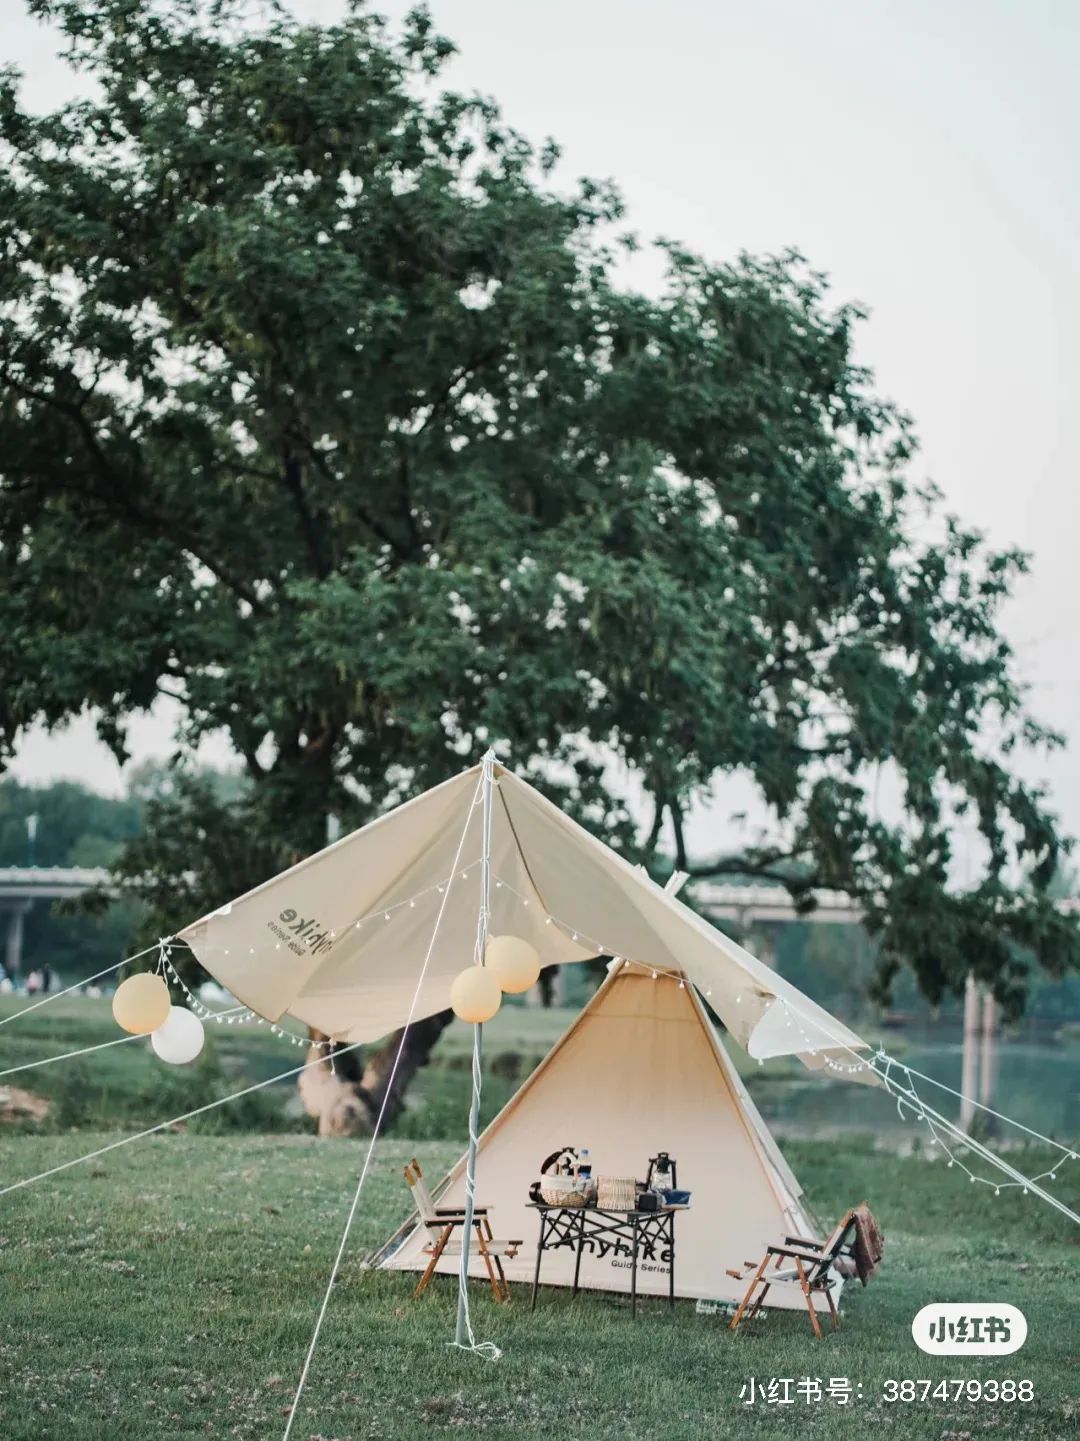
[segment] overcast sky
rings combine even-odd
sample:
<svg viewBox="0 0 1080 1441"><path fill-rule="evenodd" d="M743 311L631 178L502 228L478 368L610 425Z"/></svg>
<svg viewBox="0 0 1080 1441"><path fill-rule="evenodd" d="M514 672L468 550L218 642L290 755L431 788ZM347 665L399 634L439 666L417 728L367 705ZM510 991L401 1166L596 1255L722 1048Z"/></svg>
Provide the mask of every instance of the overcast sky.
<svg viewBox="0 0 1080 1441"><path fill-rule="evenodd" d="M1080 5L1062 0L755 0L433 0L435 22L460 46L450 83L496 96L510 121L537 141L551 134L563 145L566 173L614 177L627 199L630 225L642 236L675 237L716 259L795 246L831 275L837 300L859 299L873 311L859 339L859 359L875 368L880 389L914 415L923 444L917 471L938 481L952 509L1000 545L1017 543L1033 552L1032 572L1007 612L1006 624L1039 715L1071 736L1066 754L1031 760L1029 774L1046 778L1069 831L1080 832L1080 695L1074 661L1078 501L1072 413L1080 386L1080 178L1074 152L1079 123ZM13 768L21 779L78 776L104 789L118 789L123 780L86 723L52 736L28 735ZM39 108L75 93L47 30L8 12L0 48L27 73L27 97ZM700 846L722 839L725 812L742 799L734 788L695 823ZM158 716L132 726L139 755L168 751L169 721ZM337 0L294 0L294 12L315 20L335 17ZM640 285L655 285L658 267L645 258L633 278ZM381 12L399 17L409 5L384 2Z"/></svg>

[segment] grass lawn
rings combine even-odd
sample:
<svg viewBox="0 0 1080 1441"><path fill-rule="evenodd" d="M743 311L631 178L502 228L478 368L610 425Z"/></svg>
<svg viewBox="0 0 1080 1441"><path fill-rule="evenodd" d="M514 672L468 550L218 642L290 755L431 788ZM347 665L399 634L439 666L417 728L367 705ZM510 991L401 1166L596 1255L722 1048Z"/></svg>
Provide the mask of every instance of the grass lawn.
<svg viewBox="0 0 1080 1441"><path fill-rule="evenodd" d="M435 1131L440 1095L465 1086L453 1038L401 1134L380 1142L292 1440L351 1441L477 1432L494 1441L576 1441L580 1438L879 1438L1029 1437L1047 1441L1080 1435L1079 1244L1068 1223L1033 1198L994 1193L921 1156L902 1159L875 1151L869 1141L792 1142L784 1148L818 1213L829 1218L866 1195L889 1238L885 1265L870 1287L844 1291L844 1330L818 1344L797 1314L776 1312L738 1339L684 1302L673 1317L651 1302L633 1325L622 1299L548 1291L532 1316L522 1287L507 1308L497 1308L474 1286L476 1333L504 1348L497 1365L450 1349L456 1288L446 1279L413 1304L408 1276L366 1272L360 1259L404 1218L408 1204L400 1165L414 1151L434 1176L461 1152L460 1140L414 1140ZM168 1437L279 1438L348 1207L363 1147L280 1130L285 1085L248 1119L263 1131L164 1133L0 1199L0 1438L4 1441L96 1441ZM0 1185L89 1151L124 1132L86 1127L102 1107L102 1079L123 1128L162 1118L185 1086L236 1087L240 1075L288 1069L303 1056L262 1033L224 1032L201 1077L163 1071L137 1043L11 1078L58 1101L46 1128L6 1127L0 1137ZM947 1300L1011 1302L1026 1312L1031 1333L1023 1350L1008 1358L930 1358L914 1348L909 1324L921 1305ZM968 1378L1033 1381L1030 1403L885 1402L884 1380ZM744 1405L739 1393L749 1379L847 1378L862 1394L845 1407L829 1401ZM115 1037L104 1014L87 1021L61 1015L41 1024L36 1051ZM526 1066L559 1019L529 1017L494 1043L489 1054L517 1054ZM0 1070L29 1057L33 1037L16 1025L0 1030ZM1080 1206L1080 1162L1055 1186L1062 1198ZM59 1074L82 1064L82 1109ZM1041 1170L1046 1157L1032 1152L1017 1163Z"/></svg>

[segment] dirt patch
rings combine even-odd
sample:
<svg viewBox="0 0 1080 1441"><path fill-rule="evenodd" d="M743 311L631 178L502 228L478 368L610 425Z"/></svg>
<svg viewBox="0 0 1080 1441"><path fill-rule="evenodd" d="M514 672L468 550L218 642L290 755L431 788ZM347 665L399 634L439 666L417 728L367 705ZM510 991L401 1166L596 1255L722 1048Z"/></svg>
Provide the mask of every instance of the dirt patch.
<svg viewBox="0 0 1080 1441"><path fill-rule="evenodd" d="M0 1124L30 1120L39 1121L46 1119L52 1104L43 1097L19 1087L0 1087Z"/></svg>

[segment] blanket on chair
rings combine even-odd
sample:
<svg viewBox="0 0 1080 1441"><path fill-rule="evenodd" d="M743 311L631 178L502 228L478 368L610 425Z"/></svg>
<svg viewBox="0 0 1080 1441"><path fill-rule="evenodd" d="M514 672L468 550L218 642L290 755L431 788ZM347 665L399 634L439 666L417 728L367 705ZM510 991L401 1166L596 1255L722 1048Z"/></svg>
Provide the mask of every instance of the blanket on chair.
<svg viewBox="0 0 1080 1441"><path fill-rule="evenodd" d="M853 1248L855 1268L864 1288L881 1262L885 1243L883 1234L866 1201L854 1209L856 1232Z"/></svg>

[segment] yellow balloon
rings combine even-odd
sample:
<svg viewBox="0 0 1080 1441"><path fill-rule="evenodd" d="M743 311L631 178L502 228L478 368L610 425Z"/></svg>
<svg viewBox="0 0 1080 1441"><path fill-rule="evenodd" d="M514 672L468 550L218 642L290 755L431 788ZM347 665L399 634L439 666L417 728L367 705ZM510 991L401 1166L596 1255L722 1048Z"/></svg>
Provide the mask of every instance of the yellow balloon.
<svg viewBox="0 0 1080 1441"><path fill-rule="evenodd" d="M501 991L499 983L491 971L479 965L472 965L461 972L452 983L450 994L451 1006L457 1016L464 1021L475 1024L487 1021L495 1015L501 1005Z"/></svg>
<svg viewBox="0 0 1080 1441"><path fill-rule="evenodd" d="M511 935L491 937L486 949L486 965L494 974L504 992L514 994L525 992L537 981L541 968L540 957L535 947L522 938Z"/></svg>
<svg viewBox="0 0 1080 1441"><path fill-rule="evenodd" d="M160 976L146 972L131 976L123 981L117 989L113 998L112 1008L115 1020L125 1030L133 1034L148 1034L162 1025L169 1015L171 1001L168 987Z"/></svg>

